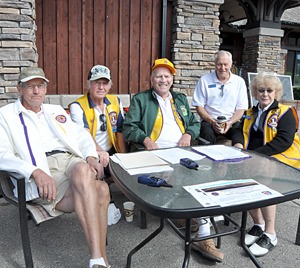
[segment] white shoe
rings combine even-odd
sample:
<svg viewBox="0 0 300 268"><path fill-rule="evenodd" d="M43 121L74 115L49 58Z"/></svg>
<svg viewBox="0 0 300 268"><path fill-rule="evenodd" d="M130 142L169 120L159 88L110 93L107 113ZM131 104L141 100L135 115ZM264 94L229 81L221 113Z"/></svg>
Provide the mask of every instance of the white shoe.
<svg viewBox="0 0 300 268"><path fill-rule="evenodd" d="M276 237L273 241L265 234L263 234L249 249L252 253L254 256L258 257L266 255L266 254L276 246L278 242L277 238Z"/></svg>
<svg viewBox="0 0 300 268"><path fill-rule="evenodd" d="M258 240L263 233L263 231L259 226L255 225L248 231L248 232L245 236L245 244L248 246L250 246Z"/></svg>

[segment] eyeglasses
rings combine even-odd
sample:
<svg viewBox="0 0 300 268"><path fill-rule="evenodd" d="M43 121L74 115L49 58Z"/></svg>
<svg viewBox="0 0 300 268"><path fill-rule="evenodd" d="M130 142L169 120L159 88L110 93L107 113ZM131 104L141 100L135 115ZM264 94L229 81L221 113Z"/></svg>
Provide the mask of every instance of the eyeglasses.
<svg viewBox="0 0 300 268"><path fill-rule="evenodd" d="M271 93L275 90L274 89L270 89L260 88L258 90L259 93L265 93L266 92L270 94Z"/></svg>
<svg viewBox="0 0 300 268"><path fill-rule="evenodd" d="M100 127L100 130L104 132L105 131L107 130L106 118L105 114L101 114L99 117L101 123L102 123Z"/></svg>
<svg viewBox="0 0 300 268"><path fill-rule="evenodd" d="M26 84L22 87L24 87L29 90L32 90L36 88L37 86L39 90L44 90L46 88L46 84L44 83L40 84Z"/></svg>
<svg viewBox="0 0 300 268"><path fill-rule="evenodd" d="M224 85L222 85L222 87L221 85L219 89L221 90L219 94L220 97L222 98L224 95Z"/></svg>

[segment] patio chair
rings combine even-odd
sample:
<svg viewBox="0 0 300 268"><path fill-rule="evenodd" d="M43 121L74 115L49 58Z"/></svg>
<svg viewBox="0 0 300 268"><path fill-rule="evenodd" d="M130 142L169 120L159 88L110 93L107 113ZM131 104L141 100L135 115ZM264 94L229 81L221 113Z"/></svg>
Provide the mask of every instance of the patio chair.
<svg viewBox="0 0 300 268"><path fill-rule="evenodd" d="M17 173L9 173L4 171L0 171L0 193L6 201L18 207L19 212L19 216L21 236L23 250L26 268L30 268L34 267L33 262L30 243L28 228L28 224L27 223L28 219L32 219L35 223L37 225L45 221L55 218L51 216L46 212L42 206L28 202L26 202L25 193L25 178ZM16 180L18 188L18 198L15 197L13 192L14 186L10 178Z"/></svg>

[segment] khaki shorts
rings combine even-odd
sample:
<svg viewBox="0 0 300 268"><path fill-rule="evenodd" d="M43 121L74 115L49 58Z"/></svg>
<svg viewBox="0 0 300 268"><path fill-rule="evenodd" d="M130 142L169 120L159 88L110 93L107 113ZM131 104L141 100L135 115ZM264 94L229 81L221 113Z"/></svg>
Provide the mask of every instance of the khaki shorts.
<svg viewBox="0 0 300 268"><path fill-rule="evenodd" d="M81 158L70 153L60 153L49 156L47 156L47 159L52 178L55 180L57 192L56 199L53 201L49 201L45 199L39 198L32 201L32 203L36 203L42 205L48 213L52 216L56 216L62 214L62 212L55 209L56 204L63 198L66 192L70 185L70 182L67 176L68 170L76 163L82 162L86 163L86 161Z"/></svg>

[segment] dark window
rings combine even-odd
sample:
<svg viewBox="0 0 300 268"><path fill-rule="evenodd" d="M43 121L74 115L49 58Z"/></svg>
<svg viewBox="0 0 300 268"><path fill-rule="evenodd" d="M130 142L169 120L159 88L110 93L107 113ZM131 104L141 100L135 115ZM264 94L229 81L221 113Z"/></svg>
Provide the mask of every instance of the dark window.
<svg viewBox="0 0 300 268"><path fill-rule="evenodd" d="M294 35L291 35L287 40L286 45L286 49L288 49L288 52L286 62L286 75L290 75L292 79L292 82L293 86L297 86L298 88L300 85L300 47L299 49L300 43L300 38Z"/></svg>
<svg viewBox="0 0 300 268"><path fill-rule="evenodd" d="M293 37L290 37L288 40L288 45L291 46L296 46L296 44L297 38Z"/></svg>
<svg viewBox="0 0 300 268"><path fill-rule="evenodd" d="M296 53L295 62L295 68L293 80L294 80L293 83L294 81L294 86L300 86L300 52L298 52Z"/></svg>
<svg viewBox="0 0 300 268"><path fill-rule="evenodd" d="M300 52L290 51L288 51L286 67L286 75L290 75L292 78L292 82L293 86L295 86L299 87L300 85Z"/></svg>

